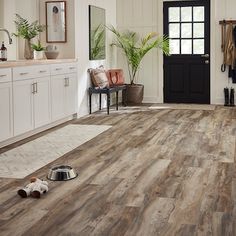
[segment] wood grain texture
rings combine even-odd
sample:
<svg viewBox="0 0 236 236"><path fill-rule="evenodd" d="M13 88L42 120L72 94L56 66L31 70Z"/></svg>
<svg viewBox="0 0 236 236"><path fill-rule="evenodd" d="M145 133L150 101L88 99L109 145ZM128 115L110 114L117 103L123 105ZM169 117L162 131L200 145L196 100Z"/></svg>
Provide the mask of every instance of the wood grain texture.
<svg viewBox="0 0 236 236"><path fill-rule="evenodd" d="M74 124L94 124L113 125L110 129L32 174L45 179L51 165L68 164L73 166L79 174L78 178L65 182L49 182L50 191L39 199L28 198L24 199L20 198L16 193L19 188L28 183L29 176L23 180L7 179L0 178L0 235L8 236L27 235L71 235L88 236L92 235L103 236L150 236L154 235L167 236L179 235L184 236L200 235L205 236L225 235L230 236L236 236L236 109L218 106L215 110L210 111L192 110L155 110L130 108L117 112L113 112L108 116L102 113L95 113L89 116L73 121ZM0 150L1 153L61 127L55 128Z"/></svg>

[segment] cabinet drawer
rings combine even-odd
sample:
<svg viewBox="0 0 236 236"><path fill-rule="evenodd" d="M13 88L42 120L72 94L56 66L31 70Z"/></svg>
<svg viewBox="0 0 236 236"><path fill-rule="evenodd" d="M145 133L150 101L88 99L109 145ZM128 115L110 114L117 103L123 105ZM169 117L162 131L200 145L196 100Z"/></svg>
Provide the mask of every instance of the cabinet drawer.
<svg viewBox="0 0 236 236"><path fill-rule="evenodd" d="M30 66L26 66L24 67L17 67L13 68L13 81L23 80L28 79L30 79L34 77L34 71L32 67Z"/></svg>
<svg viewBox="0 0 236 236"><path fill-rule="evenodd" d="M0 69L0 83L8 82L12 81L11 70L11 68L7 68L5 69Z"/></svg>
<svg viewBox="0 0 236 236"><path fill-rule="evenodd" d="M53 64L55 65L51 65L51 75L56 75L68 73L66 71L66 66L63 64Z"/></svg>
<svg viewBox="0 0 236 236"><path fill-rule="evenodd" d="M48 65L41 65L37 66L31 66L19 67L13 68L13 81L23 80L30 79L34 78L43 77L50 75L50 70Z"/></svg>
<svg viewBox="0 0 236 236"><path fill-rule="evenodd" d="M66 69L66 73L76 73L77 71L77 64L67 64L65 65Z"/></svg>
<svg viewBox="0 0 236 236"><path fill-rule="evenodd" d="M35 76L33 77L43 77L50 76L50 67L47 65L38 65L40 66L35 66Z"/></svg>

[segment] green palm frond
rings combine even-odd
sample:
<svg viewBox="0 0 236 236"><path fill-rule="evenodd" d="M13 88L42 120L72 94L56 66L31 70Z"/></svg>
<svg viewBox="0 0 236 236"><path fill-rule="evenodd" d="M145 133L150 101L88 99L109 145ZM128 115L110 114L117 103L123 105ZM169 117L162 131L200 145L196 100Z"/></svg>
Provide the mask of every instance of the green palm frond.
<svg viewBox="0 0 236 236"><path fill-rule="evenodd" d="M38 35L39 33L44 31L45 30L45 26L44 25L40 25L38 21L35 21L31 23L26 19L25 19L18 14L14 14L16 15L16 19L14 22L16 26L16 30L17 32L13 34L13 35L17 37L21 37L25 39L31 39Z"/></svg>
<svg viewBox="0 0 236 236"><path fill-rule="evenodd" d="M167 36L158 36L157 33L153 32L150 33L141 38L140 38L136 32L128 31L124 32L120 32L113 27L113 26L109 27L106 27L116 36L113 43L110 45L114 45L122 50L127 60L128 68L130 79L130 83L133 84L135 83L135 78L140 66L140 64L145 55L152 49L155 48L162 50L165 55L169 55L169 40Z"/></svg>
<svg viewBox="0 0 236 236"><path fill-rule="evenodd" d="M92 34L91 43L91 55L92 59L96 60L97 59L105 58L105 29L103 25L99 25L94 31Z"/></svg>

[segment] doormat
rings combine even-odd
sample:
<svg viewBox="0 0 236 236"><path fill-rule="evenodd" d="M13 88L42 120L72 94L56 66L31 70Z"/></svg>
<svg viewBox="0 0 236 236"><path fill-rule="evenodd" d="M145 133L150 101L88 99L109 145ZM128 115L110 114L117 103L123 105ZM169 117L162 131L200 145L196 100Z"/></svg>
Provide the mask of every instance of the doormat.
<svg viewBox="0 0 236 236"><path fill-rule="evenodd" d="M5 178L23 178L34 172L39 169L62 156L107 130L112 127L105 125L69 125L62 128L52 132L34 140L15 148L1 154L0 155L0 177Z"/></svg>
<svg viewBox="0 0 236 236"><path fill-rule="evenodd" d="M150 105L149 109L172 109L189 110L215 110L216 105L207 105L203 104L205 105L199 104L156 104L151 106Z"/></svg>

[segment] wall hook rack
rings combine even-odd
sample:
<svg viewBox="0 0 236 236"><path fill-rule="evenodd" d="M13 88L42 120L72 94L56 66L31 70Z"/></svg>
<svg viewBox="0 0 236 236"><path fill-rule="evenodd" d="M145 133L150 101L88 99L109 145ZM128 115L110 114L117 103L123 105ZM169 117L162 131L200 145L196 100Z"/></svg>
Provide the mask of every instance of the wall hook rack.
<svg viewBox="0 0 236 236"><path fill-rule="evenodd" d="M219 21L219 24L224 25L229 24L233 23L231 24L236 24L236 20L227 20L223 19L225 20Z"/></svg>

